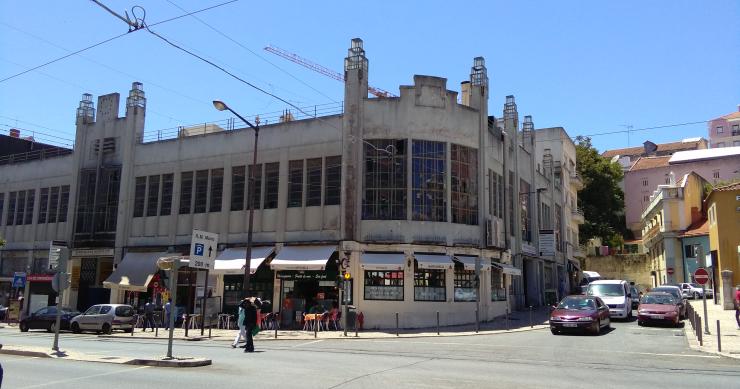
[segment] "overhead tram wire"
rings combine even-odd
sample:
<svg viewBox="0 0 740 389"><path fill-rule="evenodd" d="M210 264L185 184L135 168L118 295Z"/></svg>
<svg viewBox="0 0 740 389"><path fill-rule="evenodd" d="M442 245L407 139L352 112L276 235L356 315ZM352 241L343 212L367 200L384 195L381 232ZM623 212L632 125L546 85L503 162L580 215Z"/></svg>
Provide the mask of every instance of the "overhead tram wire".
<svg viewBox="0 0 740 389"><path fill-rule="evenodd" d="M0 83L7 81L22 75L33 71L57 62L83 52L102 45L127 35L130 33L138 31L138 28L125 33L106 39L102 41L78 50L58 58L54 59L12 75L2 79L0 79ZM182 18L188 16L215 8L238 1L238 0L229 1L195 11L182 15L154 23L150 26L155 26Z"/></svg>
<svg viewBox="0 0 740 389"><path fill-rule="evenodd" d="M240 42L236 40L194 15L190 15L195 19L218 34L244 49L292 78L333 102L337 102L336 100L297 77L266 58L260 55L259 54ZM187 10L181 7L172 1L170 0L166 0L171 4L182 11L187 12Z"/></svg>
<svg viewBox="0 0 740 389"><path fill-rule="evenodd" d="M685 126L690 125L701 124L709 122L709 120L705 120L701 121L698 121L679 123L663 125L633 129L623 130L618 130L588 134L571 136L570 138L573 140L580 136L583 137L589 137L609 135L624 133L630 133L638 131L646 131L650 130L668 128ZM555 139L536 139L536 142L546 142L559 140L560 138Z"/></svg>

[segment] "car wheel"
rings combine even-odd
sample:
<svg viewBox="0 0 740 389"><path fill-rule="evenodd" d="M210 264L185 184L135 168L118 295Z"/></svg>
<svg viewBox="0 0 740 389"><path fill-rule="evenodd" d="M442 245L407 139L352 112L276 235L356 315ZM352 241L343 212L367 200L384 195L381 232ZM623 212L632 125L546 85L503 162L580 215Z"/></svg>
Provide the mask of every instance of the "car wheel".
<svg viewBox="0 0 740 389"><path fill-rule="evenodd" d="M640 327L644 326L644 322L639 320L637 322L638 326L642 326Z"/></svg>
<svg viewBox="0 0 740 389"><path fill-rule="evenodd" d="M71 329L75 334L79 334L81 331L79 324L77 322L73 322L71 325Z"/></svg>
<svg viewBox="0 0 740 389"><path fill-rule="evenodd" d="M594 337L595 336L599 336L601 332L601 322L600 319L596 326L593 332Z"/></svg>
<svg viewBox="0 0 740 389"><path fill-rule="evenodd" d="M28 332L29 328L28 324L26 322L22 322L19 324L19 328L21 332Z"/></svg>
<svg viewBox="0 0 740 389"><path fill-rule="evenodd" d="M551 328L551 333L554 335L559 335L559 331L557 329Z"/></svg>
<svg viewBox="0 0 740 389"><path fill-rule="evenodd" d="M56 328L56 323L57 322L54 321L50 322L47 328L47 332L51 332L51 333L55 332Z"/></svg>
<svg viewBox="0 0 740 389"><path fill-rule="evenodd" d="M107 335L112 333L112 329L110 324L108 323L104 323L102 327L102 332Z"/></svg>

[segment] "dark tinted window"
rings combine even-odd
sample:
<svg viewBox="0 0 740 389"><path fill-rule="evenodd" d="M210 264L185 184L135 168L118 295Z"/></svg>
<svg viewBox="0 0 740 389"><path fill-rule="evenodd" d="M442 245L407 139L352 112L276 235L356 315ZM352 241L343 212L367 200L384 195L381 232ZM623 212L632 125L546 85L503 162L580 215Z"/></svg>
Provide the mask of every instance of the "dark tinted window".
<svg viewBox="0 0 740 389"><path fill-rule="evenodd" d="M131 306L120 306L115 308L115 314L116 316L125 317L129 317L133 316L134 312Z"/></svg>
<svg viewBox="0 0 740 389"><path fill-rule="evenodd" d="M110 311L112 307L107 305L105 306L101 306L100 310L100 314L106 314Z"/></svg>

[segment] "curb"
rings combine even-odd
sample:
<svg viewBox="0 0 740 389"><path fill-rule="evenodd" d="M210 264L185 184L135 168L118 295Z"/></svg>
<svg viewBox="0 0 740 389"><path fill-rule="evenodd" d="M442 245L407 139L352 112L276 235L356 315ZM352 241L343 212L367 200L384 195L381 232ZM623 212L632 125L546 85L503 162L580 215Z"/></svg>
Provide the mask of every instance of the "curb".
<svg viewBox="0 0 740 389"><path fill-rule="evenodd" d="M159 367L172 367L176 368L197 367L212 365L212 360L208 359L194 358L189 359L174 359L170 360L164 359L134 359L123 363L130 365L148 366Z"/></svg>
<svg viewBox="0 0 740 389"><path fill-rule="evenodd" d="M692 335L693 331L687 331L687 325L684 328L684 334L687 340L690 349L704 353L735 359L740 359L740 355L736 354L732 354L728 352L721 352L714 350L708 349L707 346L700 346L697 339Z"/></svg>
<svg viewBox="0 0 740 389"><path fill-rule="evenodd" d="M168 341L168 336L156 337L131 336L130 335L120 336L112 335L96 335L100 338L121 339L130 339L157 340L161 340ZM173 337L173 340L192 341L200 341L209 339L208 336L198 336L194 337L190 337L186 338L182 337ZM218 337L216 335L210 338L213 339Z"/></svg>

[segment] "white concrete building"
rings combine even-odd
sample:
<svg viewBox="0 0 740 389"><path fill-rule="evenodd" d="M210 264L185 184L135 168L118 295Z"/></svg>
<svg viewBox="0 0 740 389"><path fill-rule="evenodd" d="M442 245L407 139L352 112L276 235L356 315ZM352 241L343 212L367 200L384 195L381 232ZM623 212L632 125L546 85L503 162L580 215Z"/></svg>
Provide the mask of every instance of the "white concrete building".
<svg viewBox="0 0 740 389"><path fill-rule="evenodd" d="M193 228L219 234L217 266L209 276L208 289L224 312L232 312L241 294L250 204L245 201L254 181L254 248L252 254L252 294L273 301L272 311L281 311L284 325L291 325L313 306L329 308L339 300L335 279L345 272L352 274L351 301L364 316L365 328L395 327L395 312L399 312L401 328L431 326L439 311L442 325L469 323L503 315L505 310L543 304L568 266L567 245L557 244L557 255L540 255L538 203L534 199L540 185L549 185L546 193L559 208L561 234L578 234L569 215L575 194L567 168L559 184L555 167L542 174L530 117L520 132L514 96L507 97L502 120L488 115L489 87L484 58L475 58L468 81L462 82L461 103L443 78L416 75L412 86L400 86L400 97L368 98L368 62L360 39L354 39L345 60L345 100L335 114L261 125L256 168L251 165L254 134L250 128L234 128L234 123L182 129L173 134L144 132L146 101L141 83L134 83L126 102L126 115L118 117L119 94L99 96L96 115L90 95L85 95L78 108L75 153L52 159L0 166L0 195L13 201L0 201L0 220L22 214L24 223L0 223L0 232L9 242L0 252L0 279L7 282L12 270L33 272L31 260L44 261L50 240L66 241L72 249L72 288L64 297L65 303L83 308L103 300L141 305L145 299L167 297L164 274L156 270L156 260L167 253L187 254ZM206 273L182 270L179 277L177 305L193 307L194 296L202 293ZM40 305L49 291L32 287L25 291L32 304ZM572 144L566 134L555 156L565 162ZM22 192L39 200L29 200L21 212L18 198Z"/></svg>

